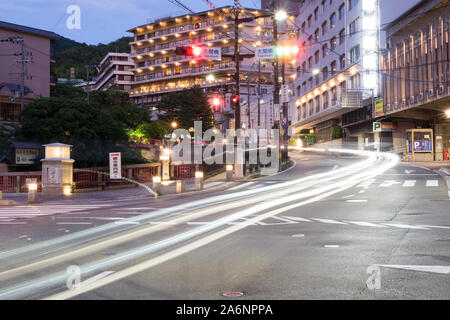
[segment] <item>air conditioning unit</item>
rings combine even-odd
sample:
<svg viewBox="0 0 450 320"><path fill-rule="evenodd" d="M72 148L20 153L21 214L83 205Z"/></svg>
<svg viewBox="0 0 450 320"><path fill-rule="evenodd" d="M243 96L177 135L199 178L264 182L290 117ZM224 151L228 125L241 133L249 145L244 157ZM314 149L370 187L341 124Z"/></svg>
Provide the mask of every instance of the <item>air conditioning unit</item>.
<svg viewBox="0 0 450 320"><path fill-rule="evenodd" d="M411 104L414 104L415 102L415 97L413 96L411 96L409 100L410 105Z"/></svg>
<svg viewBox="0 0 450 320"><path fill-rule="evenodd" d="M442 85L440 86L439 87L439 92L438 90L439 94L439 95L443 95L444 93L444 86Z"/></svg>

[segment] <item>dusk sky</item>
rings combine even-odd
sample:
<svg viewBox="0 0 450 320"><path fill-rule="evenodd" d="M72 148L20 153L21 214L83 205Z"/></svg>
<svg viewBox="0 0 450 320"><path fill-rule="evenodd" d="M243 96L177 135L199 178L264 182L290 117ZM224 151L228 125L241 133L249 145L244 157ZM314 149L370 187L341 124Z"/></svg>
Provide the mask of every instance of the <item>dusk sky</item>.
<svg viewBox="0 0 450 320"><path fill-rule="evenodd" d="M181 15L187 12L166 0L130 0L126 1L120 0L0 0L0 20L52 31L70 39L91 44L106 43L129 34L125 31L138 25L147 23L147 20L172 15ZM390 21L420 0L381 0L382 14L382 23ZM69 16L66 12L67 7L73 4L78 5L81 10L81 30L69 30L66 26L66 21ZM193 10L198 11L206 10L210 8L205 0L184 0L183 3ZM241 0L242 5L248 7L259 7L260 0ZM212 0L213 4L218 7L233 4L233 0Z"/></svg>

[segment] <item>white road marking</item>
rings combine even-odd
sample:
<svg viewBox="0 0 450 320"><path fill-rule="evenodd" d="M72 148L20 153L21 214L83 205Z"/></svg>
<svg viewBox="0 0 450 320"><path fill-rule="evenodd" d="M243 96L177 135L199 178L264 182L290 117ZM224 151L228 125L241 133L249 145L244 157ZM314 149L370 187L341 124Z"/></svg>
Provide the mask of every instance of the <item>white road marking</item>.
<svg viewBox="0 0 450 320"><path fill-rule="evenodd" d="M346 222L357 225L362 226L373 227L377 227L381 228L385 227L381 225L368 222L358 221L346 221Z"/></svg>
<svg viewBox="0 0 450 320"><path fill-rule="evenodd" d="M416 171L417 170L406 170L404 171L406 174L410 174Z"/></svg>
<svg viewBox="0 0 450 320"><path fill-rule="evenodd" d="M296 221L305 222L314 222L311 220L299 217L285 216L283 216L284 218Z"/></svg>
<svg viewBox="0 0 450 320"><path fill-rule="evenodd" d="M436 266L416 265L379 265L377 266L389 268L400 269L411 271L416 271L433 273L442 274L450 274L450 266Z"/></svg>
<svg viewBox="0 0 450 320"><path fill-rule="evenodd" d="M231 191L240 189L250 185L254 184L254 182L246 182L248 183L240 184L240 185L227 189Z"/></svg>
<svg viewBox="0 0 450 320"><path fill-rule="evenodd" d="M402 186L405 187L414 187L416 183L416 180L405 180L405 181Z"/></svg>
<svg viewBox="0 0 450 320"><path fill-rule="evenodd" d="M324 248L339 248L339 245L324 245Z"/></svg>
<svg viewBox="0 0 450 320"><path fill-rule="evenodd" d="M425 230L429 230L429 229L424 227L411 225L403 224L387 223L383 223L383 225L385 225L398 228L413 229Z"/></svg>
<svg viewBox="0 0 450 320"><path fill-rule="evenodd" d="M352 195L350 195L342 197L343 199L347 199L355 196L353 193Z"/></svg>
<svg viewBox="0 0 450 320"><path fill-rule="evenodd" d="M115 272L113 271L105 271L80 283L75 289L81 288L85 286L95 282Z"/></svg>
<svg viewBox="0 0 450 320"><path fill-rule="evenodd" d="M427 180L426 183L426 187L438 187L439 185L439 181L437 180Z"/></svg>
<svg viewBox="0 0 450 320"><path fill-rule="evenodd" d="M362 199L357 199L353 200L346 200L346 202L351 203L363 203L368 202L368 200Z"/></svg>
<svg viewBox="0 0 450 320"><path fill-rule="evenodd" d="M347 225L347 223L341 222L336 220L328 219L323 219L313 218L312 220L318 221L323 223L336 224L340 224Z"/></svg>
<svg viewBox="0 0 450 320"><path fill-rule="evenodd" d="M125 209L125 211L142 210L155 210L158 208L150 207L139 207L135 208L115 208L110 210L117 211L124 211Z"/></svg>
<svg viewBox="0 0 450 320"><path fill-rule="evenodd" d="M139 225L140 223L141 222L133 221L116 221L113 223L118 224L133 225Z"/></svg>
<svg viewBox="0 0 450 320"><path fill-rule="evenodd" d="M375 180L376 179L372 179L364 181L357 186L359 188L368 188Z"/></svg>
<svg viewBox="0 0 450 320"><path fill-rule="evenodd" d="M59 225L92 225L92 223L88 222L59 222L55 224Z"/></svg>
<svg viewBox="0 0 450 320"><path fill-rule="evenodd" d="M392 185L396 185L401 183L395 180L386 180L381 184L380 183L379 187L391 187Z"/></svg>

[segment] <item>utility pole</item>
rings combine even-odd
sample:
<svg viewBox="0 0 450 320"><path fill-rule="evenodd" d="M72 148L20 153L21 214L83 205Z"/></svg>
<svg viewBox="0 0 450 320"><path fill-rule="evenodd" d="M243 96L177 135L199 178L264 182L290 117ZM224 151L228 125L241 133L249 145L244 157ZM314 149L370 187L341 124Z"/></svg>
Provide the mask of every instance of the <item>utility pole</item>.
<svg viewBox="0 0 450 320"><path fill-rule="evenodd" d="M91 65L87 64L86 66L85 64L86 69L86 73L87 75L86 79L87 83L86 89L87 95L87 102L89 105L90 101L90 90L89 77L90 77L89 73L89 69L97 67L97 65Z"/></svg>
<svg viewBox="0 0 450 320"><path fill-rule="evenodd" d="M280 109L280 97L279 74L279 62L277 58L276 58L273 64L274 72L274 87L273 98L274 110L279 109ZM272 19L273 23L273 37L274 47L276 48L278 44L278 28L276 20L274 16ZM281 125L280 116L278 119L278 125L277 124L276 119L274 119L274 129L278 126L278 127L279 131L281 129ZM281 156L279 156L279 168L280 172L282 170L281 161ZM279 132L279 142L283 141L282 140ZM280 145L282 144L281 142Z"/></svg>
<svg viewBox="0 0 450 320"><path fill-rule="evenodd" d="M258 130L261 124L260 106L261 102L261 60L259 60L258 63L258 85L257 89L258 93L257 108L257 122Z"/></svg>
<svg viewBox="0 0 450 320"><path fill-rule="evenodd" d="M22 38L18 39L18 40L21 45L21 50L20 57L21 55L21 60L17 61L21 64L21 106L20 110L22 111L24 108L24 96L25 78L26 72L25 65L28 61L26 59L25 54L26 56L25 50L24 39Z"/></svg>
<svg viewBox="0 0 450 320"><path fill-rule="evenodd" d="M240 96L240 57L239 34L239 21L240 7L239 0L235 0L234 3L235 4L234 11L234 51L235 73L235 83L236 81L235 95ZM240 100L239 98L235 105L235 130L236 130L241 128L241 117Z"/></svg>
<svg viewBox="0 0 450 320"><path fill-rule="evenodd" d="M247 75L247 95L248 99L247 103L248 107L247 113L248 117L248 127L250 130L251 126L251 119L250 121L251 113L250 95L250 71Z"/></svg>

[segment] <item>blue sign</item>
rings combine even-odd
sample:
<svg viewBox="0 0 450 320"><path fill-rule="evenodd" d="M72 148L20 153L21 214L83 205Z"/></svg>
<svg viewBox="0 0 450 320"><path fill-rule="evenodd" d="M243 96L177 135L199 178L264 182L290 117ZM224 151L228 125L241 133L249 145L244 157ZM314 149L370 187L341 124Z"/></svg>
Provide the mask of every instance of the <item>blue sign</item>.
<svg viewBox="0 0 450 320"><path fill-rule="evenodd" d="M428 140L416 140L418 141L414 141L414 152L432 152L433 150L432 141ZM409 152L411 152L411 143L409 147Z"/></svg>

